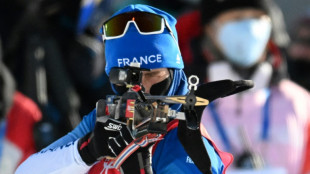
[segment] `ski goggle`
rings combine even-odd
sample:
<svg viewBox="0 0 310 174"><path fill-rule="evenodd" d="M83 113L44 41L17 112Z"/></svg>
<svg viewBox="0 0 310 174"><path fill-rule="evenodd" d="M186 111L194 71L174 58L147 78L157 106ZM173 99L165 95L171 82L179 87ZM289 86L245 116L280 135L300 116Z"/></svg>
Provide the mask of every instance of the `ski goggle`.
<svg viewBox="0 0 310 174"><path fill-rule="evenodd" d="M123 13L112 18L105 22L104 23L102 27L102 31L103 35L102 34L103 41L113 39L119 38L123 37L126 33L131 23L133 23L140 34L143 35L160 34L164 32L165 27L168 29L175 41L176 41L176 38L175 38L169 25L166 20L162 16L147 12L135 11L137 12L133 12Z"/></svg>

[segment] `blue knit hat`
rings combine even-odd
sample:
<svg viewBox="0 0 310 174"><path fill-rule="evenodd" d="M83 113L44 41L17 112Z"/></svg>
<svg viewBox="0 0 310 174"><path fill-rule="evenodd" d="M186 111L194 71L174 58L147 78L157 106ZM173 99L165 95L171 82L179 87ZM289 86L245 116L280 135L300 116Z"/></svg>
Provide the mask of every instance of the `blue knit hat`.
<svg viewBox="0 0 310 174"><path fill-rule="evenodd" d="M175 27L176 23L176 19L169 14L163 11L153 7L147 5L137 4L135 5L130 5L122 9L115 13L112 17L123 13L137 11L153 13L162 16L166 20L169 25L176 40L175 41L168 29L166 27L163 33L159 34L145 35L141 35L133 24L131 24L128 30L123 37L109 40L105 40L106 73L109 74L111 68L116 67L121 67L128 66L132 62L137 62L141 64L141 68L151 69L162 68L166 68L183 69L184 67L183 61L181 55L178 44L176 28Z"/></svg>

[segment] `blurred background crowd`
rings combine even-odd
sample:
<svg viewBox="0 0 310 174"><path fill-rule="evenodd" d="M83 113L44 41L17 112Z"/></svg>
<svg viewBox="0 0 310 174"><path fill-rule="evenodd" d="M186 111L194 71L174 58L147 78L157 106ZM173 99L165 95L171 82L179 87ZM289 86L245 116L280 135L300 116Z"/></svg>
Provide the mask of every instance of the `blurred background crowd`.
<svg viewBox="0 0 310 174"><path fill-rule="evenodd" d="M214 68L212 62L218 60L217 54L212 52L212 37L208 36L205 32L211 24L206 18L209 14L205 14L201 9L209 10L204 0L152 0L51 0L1 0L0 5L0 114L0 174L12 174L17 165L30 155L46 146L71 130L79 123L83 116L93 110L97 100L104 98L109 94L113 94L105 71L104 46L99 31L104 21L118 9L132 3L140 3L152 5L173 14L178 20L177 27L180 47L185 65L185 71L188 76L192 74L198 75L202 82L220 80L212 76ZM266 11L272 22L271 41L267 44L274 58L270 60L277 75L273 82L283 76L297 83L305 89L310 91L310 0L275 0L275 2L270 2ZM243 74L241 79L251 79L253 71L247 72L240 70ZM251 150L240 153L240 161L247 157ZM310 145L307 151L302 152L310 155ZM231 151L223 145L224 150ZM264 79L258 82L264 83ZM291 93L295 92L293 87Z"/></svg>

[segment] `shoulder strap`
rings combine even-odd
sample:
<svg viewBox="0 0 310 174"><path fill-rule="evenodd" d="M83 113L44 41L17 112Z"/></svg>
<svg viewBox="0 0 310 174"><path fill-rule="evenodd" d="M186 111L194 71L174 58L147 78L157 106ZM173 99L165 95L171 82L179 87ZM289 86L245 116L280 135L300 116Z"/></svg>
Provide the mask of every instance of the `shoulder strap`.
<svg viewBox="0 0 310 174"><path fill-rule="evenodd" d="M212 174L211 169L211 161L207 151L203 142L202 137L200 130L201 129L197 129L193 130L188 128L186 124L186 121L182 120L179 121L178 132L178 137L185 150L198 168L203 174ZM203 111L203 107L196 107L197 109L197 115L201 115L202 111Z"/></svg>

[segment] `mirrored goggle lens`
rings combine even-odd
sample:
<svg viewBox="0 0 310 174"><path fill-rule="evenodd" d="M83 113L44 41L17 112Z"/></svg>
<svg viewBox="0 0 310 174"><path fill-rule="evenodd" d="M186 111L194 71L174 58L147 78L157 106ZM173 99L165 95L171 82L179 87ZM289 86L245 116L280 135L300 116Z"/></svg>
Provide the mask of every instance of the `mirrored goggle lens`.
<svg viewBox="0 0 310 174"><path fill-rule="evenodd" d="M143 12L132 12L128 13L124 13L116 16L104 23L103 28L106 36L109 37L118 36L123 34L127 24L130 21L134 21L140 31L145 33L152 32L160 31L162 28L162 17L151 13Z"/></svg>

